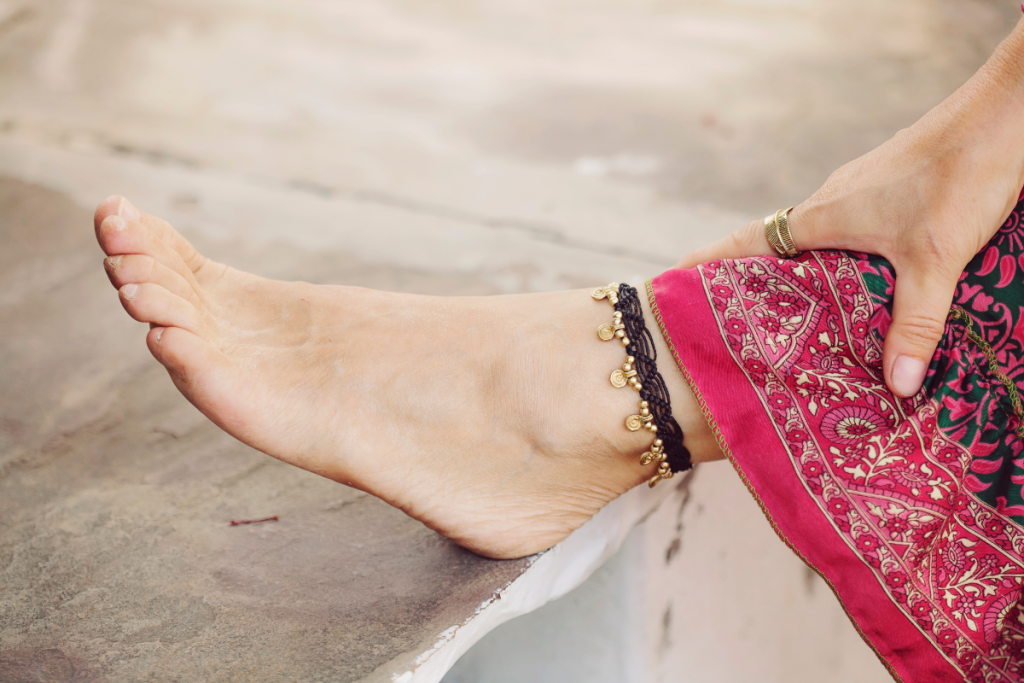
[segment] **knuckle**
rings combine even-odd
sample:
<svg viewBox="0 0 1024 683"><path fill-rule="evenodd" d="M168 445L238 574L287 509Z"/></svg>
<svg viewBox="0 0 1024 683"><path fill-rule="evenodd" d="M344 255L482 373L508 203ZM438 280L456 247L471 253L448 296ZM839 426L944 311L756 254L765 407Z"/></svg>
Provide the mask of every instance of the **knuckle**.
<svg viewBox="0 0 1024 683"><path fill-rule="evenodd" d="M797 245L812 245L817 244L817 234L818 226L827 225L829 221L827 205L814 200L809 199L797 206L791 215L790 222L790 228Z"/></svg>
<svg viewBox="0 0 1024 683"><path fill-rule="evenodd" d="M947 266L959 264L961 259L958 235L950 231L938 229L930 222L914 230L904 231L905 235L900 244L903 251L907 252L906 260L925 263L932 267L945 271ZM958 275L961 268L957 268Z"/></svg>
<svg viewBox="0 0 1024 683"><path fill-rule="evenodd" d="M730 252L742 251L746 247L749 240L747 230L746 228L731 232L726 238L726 245Z"/></svg>
<svg viewBox="0 0 1024 683"><path fill-rule="evenodd" d="M832 172L819 189L815 192L804 202L799 206L804 212L820 212L848 192L849 182L848 177L850 172L849 163Z"/></svg>
<svg viewBox="0 0 1024 683"><path fill-rule="evenodd" d="M761 246L761 242L766 240L763 221L759 220L753 220L743 230L743 237L748 247L757 248Z"/></svg>
<svg viewBox="0 0 1024 683"><path fill-rule="evenodd" d="M945 327L945 320L929 314L916 314L903 315L893 322L893 330L907 342L915 346L923 348L929 348L935 345L942 337Z"/></svg>

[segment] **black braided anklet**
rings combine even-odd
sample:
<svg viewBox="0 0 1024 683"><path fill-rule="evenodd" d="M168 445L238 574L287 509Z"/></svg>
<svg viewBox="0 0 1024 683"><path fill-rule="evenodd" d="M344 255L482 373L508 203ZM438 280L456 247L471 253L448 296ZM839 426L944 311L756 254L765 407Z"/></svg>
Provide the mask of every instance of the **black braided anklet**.
<svg viewBox="0 0 1024 683"><path fill-rule="evenodd" d="M644 321L642 308L635 288L627 284L614 283L606 287L599 287L591 293L595 300L608 299L615 310L612 324L601 325L598 329L598 337L606 342L618 337L628 355L622 368L614 370L610 378L612 385L619 388L629 385L640 394L639 413L626 418L626 427L631 431L638 431L643 428L647 429L656 437L650 449L641 456L640 463L645 466L654 462L659 463L659 471L648 481L651 488L661 480L671 478L674 473L689 470L692 466L690 452L683 443L683 432L671 411L670 398L662 377L656 367L656 351L653 338Z"/></svg>

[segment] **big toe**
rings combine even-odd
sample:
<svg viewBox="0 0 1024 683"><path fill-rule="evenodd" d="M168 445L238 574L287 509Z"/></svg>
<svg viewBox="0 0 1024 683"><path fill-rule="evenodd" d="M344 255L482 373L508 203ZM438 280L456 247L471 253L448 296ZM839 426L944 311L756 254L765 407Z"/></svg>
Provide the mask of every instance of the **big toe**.
<svg viewBox="0 0 1024 683"><path fill-rule="evenodd" d="M227 428L231 418L229 408L231 395L230 385L233 375L231 362L218 348L199 336L181 327L153 327L147 337L147 345L152 354L168 371L177 388L198 408L220 426Z"/></svg>

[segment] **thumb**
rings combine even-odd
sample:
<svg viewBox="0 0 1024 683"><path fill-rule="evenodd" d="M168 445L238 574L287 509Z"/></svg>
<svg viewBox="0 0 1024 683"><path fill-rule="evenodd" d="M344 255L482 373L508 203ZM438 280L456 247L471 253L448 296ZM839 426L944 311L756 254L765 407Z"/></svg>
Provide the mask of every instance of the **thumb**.
<svg viewBox="0 0 1024 683"><path fill-rule="evenodd" d="M776 255L767 240L765 232L765 226L763 220L757 220L717 241L693 251L676 264L675 268L691 268L712 260L730 258L734 259L762 255Z"/></svg>
<svg viewBox="0 0 1024 683"><path fill-rule="evenodd" d="M951 276L943 272L929 272L930 267L923 270L908 270L902 274L897 271L893 309L893 321L886 335L883 358L887 386L897 395L903 397L913 396L921 389L928 366L942 337L959 275Z"/></svg>

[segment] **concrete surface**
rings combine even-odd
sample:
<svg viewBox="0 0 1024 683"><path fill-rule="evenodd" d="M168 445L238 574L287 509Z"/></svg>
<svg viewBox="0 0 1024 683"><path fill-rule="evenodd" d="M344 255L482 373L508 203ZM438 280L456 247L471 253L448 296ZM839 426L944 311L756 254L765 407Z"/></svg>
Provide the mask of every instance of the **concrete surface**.
<svg viewBox="0 0 1024 683"><path fill-rule="evenodd" d="M536 607L577 585L615 551L634 523L673 490L638 488L616 501L570 539L542 556L504 562L485 560L449 542L376 499L263 456L219 431L167 385L166 373L149 359L138 330L110 300L110 286L95 265L97 248L87 226L91 215L54 191L0 176L0 291L4 292L0 312L0 376L5 390L0 395L0 521L0 682L140 680L381 681L436 683L460 653L499 622ZM291 254L309 279L354 277L390 289L414 286L426 273L378 267L366 274L344 258L321 254ZM449 282L432 279L453 289L478 287L468 278ZM230 521L274 517L278 521L231 527ZM276 246L268 255L288 259L288 251Z"/></svg>
<svg viewBox="0 0 1024 683"><path fill-rule="evenodd" d="M835 167L887 138L953 90L979 65L1019 15L1015 3L992 0L720 0L0 0L0 681L245 680L356 681L383 674L379 667L414 656L525 568L528 561L496 563L463 552L378 502L266 458L220 434L181 399L143 347L144 330L125 317L103 275L88 223L92 204L115 191L172 220L210 256L268 276L430 293L477 294L541 290L645 277L666 267L687 250L812 192ZM625 574L659 577L645 611L625 611L617 633L583 641L598 644L632 680L705 681L802 680L884 680L825 589L781 546L726 468L693 484L702 513L684 528L656 515L637 534ZM457 680L544 680L536 672L562 672L562 680L589 680L568 662L540 659L517 679L484 666L532 647L513 621L469 653ZM581 622L569 604L602 591L599 577L544 613L547 653L572 650L555 636L580 623L607 623L609 613ZM277 514L281 522L231 529L228 520Z"/></svg>
<svg viewBox="0 0 1024 683"><path fill-rule="evenodd" d="M0 202L4 307L0 309L3 435L0 490L0 681L130 680L359 680L402 654L431 646L437 633L471 615L474 608L527 567L529 560L492 562L456 547L378 500L265 457L224 435L167 386L166 373L146 357L139 330L124 326L124 315L112 303L88 228L89 213L54 192L9 179L0 181ZM231 528L229 521L274 516L280 522ZM377 284L394 287L397 280L381 270Z"/></svg>

